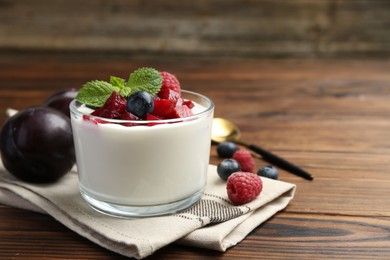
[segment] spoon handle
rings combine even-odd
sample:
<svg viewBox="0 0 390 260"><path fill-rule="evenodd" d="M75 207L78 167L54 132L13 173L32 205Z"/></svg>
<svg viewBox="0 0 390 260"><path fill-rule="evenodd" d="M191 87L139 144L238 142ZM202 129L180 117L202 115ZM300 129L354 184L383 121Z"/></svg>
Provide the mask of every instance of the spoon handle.
<svg viewBox="0 0 390 260"><path fill-rule="evenodd" d="M309 173L305 171L297 166L293 164L262 148L258 146L251 144L247 146L249 147L248 148L262 156L264 160L276 166L280 167L280 168L296 175L304 178L308 180L313 180L313 176Z"/></svg>

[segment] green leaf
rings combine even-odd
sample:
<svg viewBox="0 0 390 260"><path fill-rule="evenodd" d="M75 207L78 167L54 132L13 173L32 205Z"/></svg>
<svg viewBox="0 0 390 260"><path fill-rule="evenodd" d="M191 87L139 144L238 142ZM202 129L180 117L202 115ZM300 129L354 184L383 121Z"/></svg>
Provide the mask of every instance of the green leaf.
<svg viewBox="0 0 390 260"><path fill-rule="evenodd" d="M119 86L114 86L108 82L97 80L96 80L85 83L83 86L79 91L76 97L76 100L87 105L88 105L96 107L102 107L105 102L109 97L112 93L114 91L119 92L120 90Z"/></svg>
<svg viewBox="0 0 390 260"><path fill-rule="evenodd" d="M127 87L125 88L123 88L119 90L119 94L124 97L127 98L131 93L131 89Z"/></svg>
<svg viewBox="0 0 390 260"><path fill-rule="evenodd" d="M131 89L125 85L125 79L119 78L120 77L111 76L110 79L110 84L119 88L120 89L119 92L120 95L126 98L126 97L130 95L131 91Z"/></svg>
<svg viewBox="0 0 390 260"><path fill-rule="evenodd" d="M124 88L125 86L125 79L123 79L119 77L114 76L110 76L110 80L109 83L120 88Z"/></svg>
<svg viewBox="0 0 390 260"><path fill-rule="evenodd" d="M126 85L131 89L131 93L133 93L139 91L145 91L152 95L156 95L159 91L162 85L162 77L158 71L156 69L143 67L136 70L132 73L130 75L128 81Z"/></svg>

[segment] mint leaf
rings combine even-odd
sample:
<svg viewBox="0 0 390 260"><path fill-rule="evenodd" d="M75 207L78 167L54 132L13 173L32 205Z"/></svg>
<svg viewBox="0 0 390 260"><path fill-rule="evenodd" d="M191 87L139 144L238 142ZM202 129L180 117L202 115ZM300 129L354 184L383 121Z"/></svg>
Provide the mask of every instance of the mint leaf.
<svg viewBox="0 0 390 260"><path fill-rule="evenodd" d="M132 73L130 75L127 83L126 86L130 88L132 93L139 91L145 91L154 96L158 93L162 85L162 77L158 71L156 69L143 67L136 70Z"/></svg>
<svg viewBox="0 0 390 260"><path fill-rule="evenodd" d="M126 98L131 94L131 89L127 87L120 89L119 92L120 95Z"/></svg>
<svg viewBox="0 0 390 260"><path fill-rule="evenodd" d="M120 88L109 83L104 81L95 80L85 83L83 86L79 91L76 97L76 100L87 105L93 106L96 107L102 107L105 102L109 97L112 93L114 91L119 92Z"/></svg>
<svg viewBox="0 0 390 260"><path fill-rule="evenodd" d="M125 79L119 78L120 77L111 76L110 79L110 84L119 88L120 89L119 92L120 95L126 98L126 97L130 95L131 91L131 89L125 85Z"/></svg>
<svg viewBox="0 0 390 260"><path fill-rule="evenodd" d="M124 88L125 86L125 79L120 78L115 76L110 76L110 80L109 83L120 88Z"/></svg>

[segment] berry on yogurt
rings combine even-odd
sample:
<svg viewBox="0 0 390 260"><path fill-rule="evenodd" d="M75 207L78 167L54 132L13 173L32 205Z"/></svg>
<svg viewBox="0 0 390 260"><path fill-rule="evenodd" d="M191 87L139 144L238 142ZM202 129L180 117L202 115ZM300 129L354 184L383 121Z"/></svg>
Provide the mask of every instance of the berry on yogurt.
<svg viewBox="0 0 390 260"><path fill-rule="evenodd" d="M139 118L144 119L146 119L146 115L149 113L152 113L154 107L154 103L153 98L148 92L144 91L139 91L130 95L127 100L126 110Z"/></svg>
<svg viewBox="0 0 390 260"><path fill-rule="evenodd" d="M104 104L101 108L97 108L94 112L91 113L91 115L96 116L107 118L117 118L121 116L126 110L126 99L119 94L119 93L114 91L106 101Z"/></svg>
<svg viewBox="0 0 390 260"><path fill-rule="evenodd" d="M159 72L152 68L140 68L130 74L128 81L112 75L109 82L96 80L88 82L82 87L76 97L77 101L95 109L91 114L92 116L112 119L131 120L140 120L151 121L188 117L193 115L192 109L196 106L192 100L183 99L180 83L174 75L167 72ZM85 119L99 124L99 121L86 115ZM134 126L134 123L129 122L121 124L125 126ZM151 126L158 124L154 122L145 124Z"/></svg>

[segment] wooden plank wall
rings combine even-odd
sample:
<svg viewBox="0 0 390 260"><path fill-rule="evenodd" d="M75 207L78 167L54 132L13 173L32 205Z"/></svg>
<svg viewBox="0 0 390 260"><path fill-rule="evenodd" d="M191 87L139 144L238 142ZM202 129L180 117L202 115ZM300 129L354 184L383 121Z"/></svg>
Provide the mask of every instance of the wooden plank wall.
<svg viewBox="0 0 390 260"><path fill-rule="evenodd" d="M279 58L291 57L314 58L363 57L390 57L390 0L384 0L194 0L190 1L172 0L46 0L0 0L0 51L13 51L28 50L37 51L100 52L157 55L197 56L254 58L258 57Z"/></svg>

